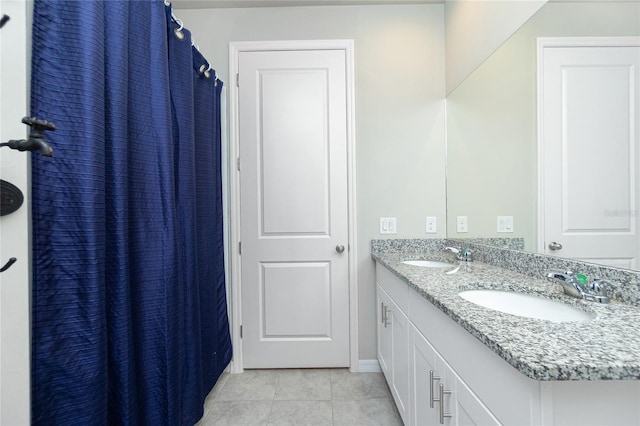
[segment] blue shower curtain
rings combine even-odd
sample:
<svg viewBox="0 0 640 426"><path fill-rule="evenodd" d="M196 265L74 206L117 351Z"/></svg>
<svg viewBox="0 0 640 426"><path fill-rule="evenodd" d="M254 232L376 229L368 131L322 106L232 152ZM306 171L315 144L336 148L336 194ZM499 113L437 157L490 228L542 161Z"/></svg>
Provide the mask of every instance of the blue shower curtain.
<svg viewBox="0 0 640 426"><path fill-rule="evenodd" d="M32 73L32 115L55 122L58 129L48 137L54 149L54 158L32 157L33 274L32 337L32 416L34 424L71 425L192 425L202 416L204 399L232 357L227 315L223 258L220 97L222 85L208 69L208 63L191 44L189 32L172 21L170 8L161 0L117 1L72 1L36 0L34 7Z"/></svg>

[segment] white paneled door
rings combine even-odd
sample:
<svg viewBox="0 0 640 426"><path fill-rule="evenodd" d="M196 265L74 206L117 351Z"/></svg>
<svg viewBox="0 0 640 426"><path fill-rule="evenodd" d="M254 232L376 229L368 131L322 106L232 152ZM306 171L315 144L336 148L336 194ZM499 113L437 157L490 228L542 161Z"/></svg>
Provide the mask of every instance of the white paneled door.
<svg viewBox="0 0 640 426"><path fill-rule="evenodd" d="M580 39L577 46L555 45L551 44L541 49L540 84L540 126L542 150L541 163L543 199L544 253L626 268L635 268L639 266L640 243L638 221L640 213L638 200L640 136L640 44L632 38L627 38L626 45L615 38L605 39L599 38L591 45Z"/></svg>
<svg viewBox="0 0 640 426"><path fill-rule="evenodd" d="M239 53L238 111L240 156L241 264L243 347L243 367L248 368L349 367L349 288L348 255L347 142L346 63L345 50L302 50L298 51L244 51Z"/></svg>

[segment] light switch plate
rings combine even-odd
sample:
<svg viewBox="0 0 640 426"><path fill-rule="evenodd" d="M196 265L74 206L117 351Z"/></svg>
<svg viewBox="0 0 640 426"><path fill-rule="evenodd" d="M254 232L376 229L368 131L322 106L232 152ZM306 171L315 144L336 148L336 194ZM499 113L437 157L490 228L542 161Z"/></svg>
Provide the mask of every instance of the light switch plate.
<svg viewBox="0 0 640 426"><path fill-rule="evenodd" d="M513 233L514 231L514 225L513 216L497 216L497 232L500 233Z"/></svg>
<svg viewBox="0 0 640 426"><path fill-rule="evenodd" d="M397 232L397 222L395 217L381 217L380 220L380 229L379 233L382 234L396 234Z"/></svg>
<svg viewBox="0 0 640 426"><path fill-rule="evenodd" d="M468 227L467 216L457 216L457 222L456 220L457 226L457 232L460 233L464 233L468 232Z"/></svg>
<svg viewBox="0 0 640 426"><path fill-rule="evenodd" d="M425 232L428 233L437 233L437 218L435 217L426 217L426 227Z"/></svg>

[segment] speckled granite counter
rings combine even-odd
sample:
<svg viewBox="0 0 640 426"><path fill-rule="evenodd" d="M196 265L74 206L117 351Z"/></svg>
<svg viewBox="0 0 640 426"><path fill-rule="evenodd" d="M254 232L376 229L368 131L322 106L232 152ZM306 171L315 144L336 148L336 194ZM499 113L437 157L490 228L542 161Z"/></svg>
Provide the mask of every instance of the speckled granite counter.
<svg viewBox="0 0 640 426"><path fill-rule="evenodd" d="M527 376L536 380L601 380L640 379L640 308L615 302L606 305L583 301L564 295L560 286L544 280L530 277L504 269L478 262L462 265L457 272L450 274L444 273L455 268L457 263L450 269L417 267L403 264L402 260L442 260L447 258L441 252L403 253L379 253L372 253L373 259L382 264L417 292L514 367ZM539 295L566 303L597 315L595 319L584 322L569 322L555 323L548 321L520 317L481 307L465 300L458 295L459 291L476 288L507 290Z"/></svg>

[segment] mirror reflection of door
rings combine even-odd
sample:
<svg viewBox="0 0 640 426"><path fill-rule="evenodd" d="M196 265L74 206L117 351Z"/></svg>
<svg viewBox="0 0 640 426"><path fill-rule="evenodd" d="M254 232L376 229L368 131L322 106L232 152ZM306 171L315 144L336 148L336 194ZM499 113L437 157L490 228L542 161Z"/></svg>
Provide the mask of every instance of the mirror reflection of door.
<svg viewBox="0 0 640 426"><path fill-rule="evenodd" d="M542 38L538 40L538 82L541 212L539 235L540 252L553 255L624 268L636 269L639 265L640 245L638 226L640 212L638 199L640 140L639 110L640 102L640 38L634 37L562 39Z"/></svg>

